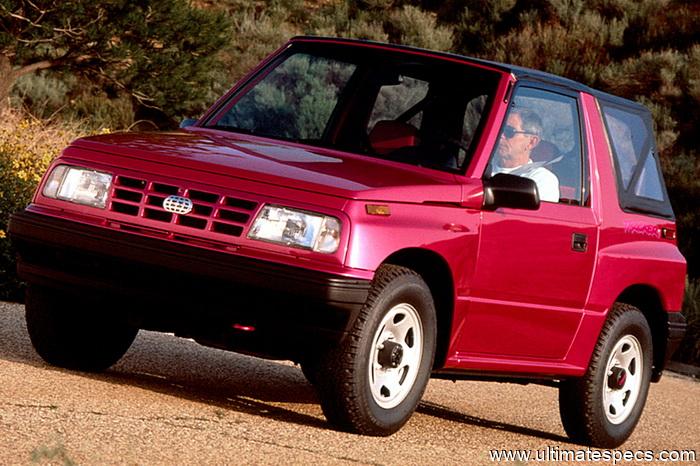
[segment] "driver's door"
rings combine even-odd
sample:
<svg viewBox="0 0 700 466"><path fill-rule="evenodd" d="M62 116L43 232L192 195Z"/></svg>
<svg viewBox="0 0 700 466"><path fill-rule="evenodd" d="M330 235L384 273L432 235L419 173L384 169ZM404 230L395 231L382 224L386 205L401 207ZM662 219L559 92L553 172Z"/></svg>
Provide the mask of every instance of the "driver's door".
<svg viewBox="0 0 700 466"><path fill-rule="evenodd" d="M512 107L528 107L539 113L543 121L543 139L556 146L564 158L548 168L559 178L562 194L560 202L541 202L539 209L534 211L506 208L483 212L480 242L474 275L455 348L461 356L561 359L565 357L582 319L596 256L598 222L589 204L585 164L581 164L585 151L580 139L580 118L576 96L522 86L515 90Z"/></svg>

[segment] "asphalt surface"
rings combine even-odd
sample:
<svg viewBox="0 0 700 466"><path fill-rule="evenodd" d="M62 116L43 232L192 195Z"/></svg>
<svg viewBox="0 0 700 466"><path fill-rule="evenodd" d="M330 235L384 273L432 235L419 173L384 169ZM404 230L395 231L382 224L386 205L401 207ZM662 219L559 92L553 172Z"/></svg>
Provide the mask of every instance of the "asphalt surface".
<svg viewBox="0 0 700 466"><path fill-rule="evenodd" d="M47 366L34 352L27 336L22 305L0 303L0 464L328 464L490 464L489 449L584 449L568 442L558 417L556 388L480 382L431 381L417 412L402 430L390 438L371 438L334 431L325 421L312 386L307 383L299 368L289 363L273 362L202 347L191 341L153 332L142 332L124 358L108 372L96 375L63 370ZM700 454L700 382L667 373L659 384L652 385L647 406L635 433L622 448L628 450L694 450Z"/></svg>

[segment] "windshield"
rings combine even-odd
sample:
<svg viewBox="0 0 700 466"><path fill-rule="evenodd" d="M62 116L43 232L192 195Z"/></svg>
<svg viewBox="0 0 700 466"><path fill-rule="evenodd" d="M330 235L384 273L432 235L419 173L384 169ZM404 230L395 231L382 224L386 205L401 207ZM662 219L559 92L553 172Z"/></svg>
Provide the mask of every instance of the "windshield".
<svg viewBox="0 0 700 466"><path fill-rule="evenodd" d="M235 94L205 126L218 129L320 146L448 171L462 171L469 159L499 78L496 72L434 58L427 58L403 52L324 44L297 44L263 70L251 83Z"/></svg>

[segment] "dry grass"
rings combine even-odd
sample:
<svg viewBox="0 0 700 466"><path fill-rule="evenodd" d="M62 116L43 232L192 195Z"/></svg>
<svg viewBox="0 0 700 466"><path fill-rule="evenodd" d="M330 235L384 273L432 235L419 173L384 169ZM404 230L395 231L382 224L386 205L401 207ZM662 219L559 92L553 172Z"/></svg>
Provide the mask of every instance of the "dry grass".
<svg viewBox="0 0 700 466"><path fill-rule="evenodd" d="M40 120L27 113L20 110L9 108L0 112L0 238L4 237L5 233L4 229L10 214L26 205L45 171L51 162L72 140L85 135L95 133L77 122L48 122ZM109 132L106 128L100 132Z"/></svg>
<svg viewBox="0 0 700 466"><path fill-rule="evenodd" d="M14 175L18 178L25 181L32 180L39 182L41 173L36 173L36 169L45 169L53 158L72 140L87 133L76 124L66 123L48 123L35 118L30 115L14 109L6 109L0 115L0 156L3 160L5 167L11 167Z"/></svg>

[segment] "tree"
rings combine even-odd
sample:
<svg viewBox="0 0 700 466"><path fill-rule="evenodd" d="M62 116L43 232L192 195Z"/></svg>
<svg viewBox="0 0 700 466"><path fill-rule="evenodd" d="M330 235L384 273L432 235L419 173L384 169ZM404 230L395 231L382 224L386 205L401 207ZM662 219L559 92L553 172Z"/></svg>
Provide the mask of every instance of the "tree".
<svg viewBox="0 0 700 466"><path fill-rule="evenodd" d="M212 85L218 63L216 54L230 39L230 26L226 16L217 11L196 9L185 0L110 0L99 2L88 0L0 0L0 109L7 104L9 92L19 77L39 70L50 69L75 73L101 85L111 96L127 92L139 105L163 110L167 115L174 116L200 106Z"/></svg>

